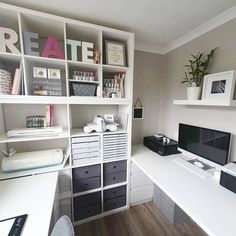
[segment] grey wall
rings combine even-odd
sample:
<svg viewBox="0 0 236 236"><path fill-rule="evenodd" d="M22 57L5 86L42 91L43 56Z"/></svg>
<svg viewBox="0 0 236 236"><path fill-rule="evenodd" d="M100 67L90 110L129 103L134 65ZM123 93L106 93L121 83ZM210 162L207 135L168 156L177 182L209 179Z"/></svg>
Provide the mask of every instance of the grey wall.
<svg viewBox="0 0 236 236"><path fill-rule="evenodd" d="M133 144L142 143L143 136L152 134L158 132L160 115L159 113L160 103L160 96L162 81L162 76L163 70L162 70L164 59L163 61L163 56L157 54L147 53L148 52L135 51L134 64L134 92L133 96L134 104L137 97L139 97L144 107L144 119L140 120L133 120L133 125L132 140Z"/></svg>
<svg viewBox="0 0 236 236"><path fill-rule="evenodd" d="M165 61L164 76L160 86L162 94L161 107L157 107L160 109L160 116L161 122L159 127L165 134L175 138L178 127L178 123L180 122L202 126L220 130L228 131L236 135L236 108L232 107L212 107L190 106L181 106L173 105L173 99L186 99L186 87L180 84L181 78L184 74L185 69L184 67L191 55L197 53L198 51L207 52L214 47L218 47L212 66L210 70L211 73L224 71L234 69L236 69L236 20L233 20L215 29L177 49L165 55L164 60ZM236 138L233 139L232 146L231 159L236 160Z"/></svg>

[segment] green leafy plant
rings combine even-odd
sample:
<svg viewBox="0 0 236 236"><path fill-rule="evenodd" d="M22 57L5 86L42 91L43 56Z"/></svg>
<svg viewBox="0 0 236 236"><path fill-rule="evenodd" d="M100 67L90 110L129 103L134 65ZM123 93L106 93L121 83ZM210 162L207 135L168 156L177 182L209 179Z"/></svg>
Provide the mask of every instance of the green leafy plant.
<svg viewBox="0 0 236 236"><path fill-rule="evenodd" d="M182 80L180 84L187 83L191 86L201 86L202 82L203 82L204 76L208 74L208 68L211 60L213 56L215 51L218 48L215 48L211 50L210 53L205 56L204 55L203 53L198 52L197 55L191 55L192 58L189 60L189 64L186 64L185 67L186 67L188 71L186 73L185 71L185 75Z"/></svg>

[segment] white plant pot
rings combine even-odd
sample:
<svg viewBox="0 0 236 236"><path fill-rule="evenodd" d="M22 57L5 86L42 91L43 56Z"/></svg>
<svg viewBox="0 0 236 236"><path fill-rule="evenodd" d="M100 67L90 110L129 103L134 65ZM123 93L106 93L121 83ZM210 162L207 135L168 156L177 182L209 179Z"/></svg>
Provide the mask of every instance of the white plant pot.
<svg viewBox="0 0 236 236"><path fill-rule="evenodd" d="M201 91L201 87L188 87L187 90L187 99L190 100L198 100L200 99Z"/></svg>

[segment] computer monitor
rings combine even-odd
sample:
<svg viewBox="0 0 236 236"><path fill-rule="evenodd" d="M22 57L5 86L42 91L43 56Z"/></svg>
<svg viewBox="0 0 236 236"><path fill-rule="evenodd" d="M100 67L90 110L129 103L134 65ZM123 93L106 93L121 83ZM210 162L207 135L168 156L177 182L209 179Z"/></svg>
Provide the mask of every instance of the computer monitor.
<svg viewBox="0 0 236 236"><path fill-rule="evenodd" d="M190 125L179 123L179 134L178 143L178 147L189 152L197 155L220 165L224 165L228 163L229 159L230 143L231 137L231 133L210 129Z"/></svg>

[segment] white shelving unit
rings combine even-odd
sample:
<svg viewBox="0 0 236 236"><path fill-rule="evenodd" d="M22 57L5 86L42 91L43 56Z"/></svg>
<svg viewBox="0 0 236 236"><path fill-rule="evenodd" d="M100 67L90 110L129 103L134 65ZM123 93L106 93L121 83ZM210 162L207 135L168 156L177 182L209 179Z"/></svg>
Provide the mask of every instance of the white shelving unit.
<svg viewBox="0 0 236 236"><path fill-rule="evenodd" d="M13 75L15 70L22 61L26 95L0 95L0 147L8 151L12 146L19 152L58 148L62 148L65 152L69 150L69 158L62 166L43 168L12 173L4 173L0 170L0 180L37 174L54 171L59 171L58 192L58 196L55 205L59 207L54 215L55 219L61 214L68 213L76 225L97 218L123 210L128 209L130 205L129 199L131 144L132 110L133 84L134 37L135 34L118 30L44 13L0 3L0 26L13 29L18 33L19 40L16 46L21 54L15 54L8 52L0 52L0 62L7 64ZM101 150L100 159L92 162L73 165L72 154L72 139L78 137L90 138L90 136L97 135L101 138L101 149L103 148L103 135L112 135L127 134L127 157L105 159ZM70 91L71 75L73 70L88 71L94 72L96 82L99 87L103 89L103 77L104 73L119 73L124 72L126 75L124 83L125 97L116 99L103 97L102 91L100 97L94 97L70 96ZM63 126L64 131L60 136L36 137L8 138L6 133L13 128L25 128L25 119L27 115L38 115L45 114L47 104L55 104L55 125ZM64 87L62 96L34 96L32 90L32 86L33 66L60 69L62 77L61 80ZM26 31L38 33L39 37L39 51L42 52L47 37L51 35L58 38L65 57L64 59L49 58L29 55L25 53L23 33ZM100 134L88 134L83 133L82 129L85 124L92 121L95 115L102 115L107 113L124 114L128 118L120 122L125 124L117 132ZM99 164L101 172L101 182L99 187L87 191L73 192L73 171L83 167L90 167ZM101 60L100 64L93 64L82 62L79 54L78 61L72 61L70 53L66 44L67 39L90 42L94 43L94 49L101 52ZM101 212L93 216L76 221L74 218L75 208L73 199L76 197L99 192L101 195ZM127 66L113 66L104 64L104 53L103 51L105 39L124 42L126 45L126 50ZM119 183L104 186L104 165L111 163L118 163L118 161L126 161L126 180ZM104 192L110 189L125 186L126 192L125 196L126 200L125 205L105 212L104 207L105 201L104 196Z"/></svg>
<svg viewBox="0 0 236 236"><path fill-rule="evenodd" d="M178 105L183 105L200 106L223 106L227 107L236 106L236 100L175 100L174 99L173 104Z"/></svg>

